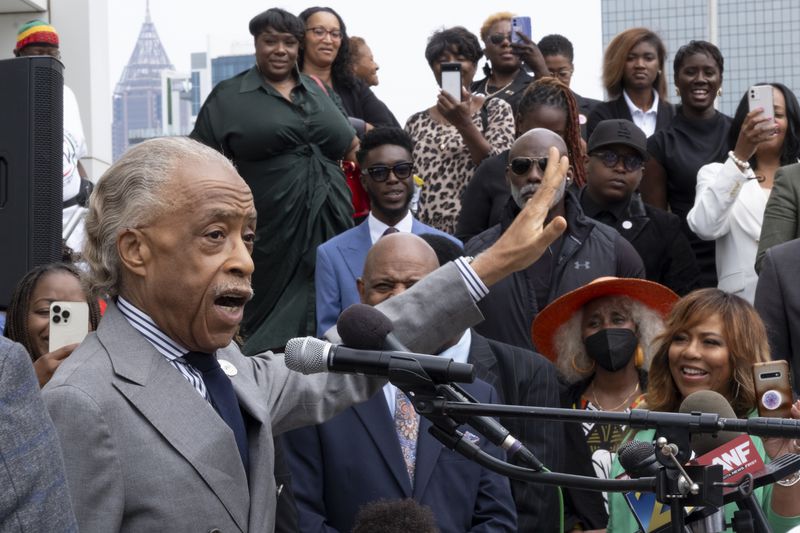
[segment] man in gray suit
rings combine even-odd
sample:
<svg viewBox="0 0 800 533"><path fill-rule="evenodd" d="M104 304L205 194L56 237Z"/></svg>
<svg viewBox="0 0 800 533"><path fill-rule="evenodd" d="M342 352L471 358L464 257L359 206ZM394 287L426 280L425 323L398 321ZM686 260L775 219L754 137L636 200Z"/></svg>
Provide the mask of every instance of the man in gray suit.
<svg viewBox="0 0 800 533"><path fill-rule="evenodd" d="M84 249L93 290L112 298L97 330L61 366L44 391L44 397L60 436L74 509L82 532L133 531L273 531L277 489L273 477L273 436L294 428L323 421L352 404L369 398L384 384L380 380L332 374L305 376L288 371L281 356L269 352L247 359L232 342L249 296L256 214L250 190L227 159L218 152L187 138L162 138L136 145L105 173L93 193L86 222L87 239ZM481 319L474 302L494 282L538 257L566 226L563 218L544 226L547 204L566 173L566 159L559 162L553 151L544 188L508 237L474 261L451 263L422 281L406 297L393 299L380 308L395 323L397 337L414 351L428 352L458 331Z"/></svg>
<svg viewBox="0 0 800 533"><path fill-rule="evenodd" d="M42 401L30 357L22 346L0 336L0 405L2 409L2 425L0 431L0 533L53 531L66 532L77 531L77 526L70 502L66 482L63 462L56 433Z"/></svg>

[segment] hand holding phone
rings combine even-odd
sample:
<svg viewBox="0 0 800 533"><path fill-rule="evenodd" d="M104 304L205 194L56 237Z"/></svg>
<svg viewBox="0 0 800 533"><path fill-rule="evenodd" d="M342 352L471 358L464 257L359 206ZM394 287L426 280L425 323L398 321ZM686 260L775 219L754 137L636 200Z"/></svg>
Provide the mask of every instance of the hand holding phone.
<svg viewBox="0 0 800 533"><path fill-rule="evenodd" d="M769 85L758 85L749 87L748 94L749 111L752 111L759 107L763 109L762 116L772 121L774 118L774 114L773 87Z"/></svg>
<svg viewBox="0 0 800 533"><path fill-rule="evenodd" d="M64 346L82 342L89 330L89 313L88 304L83 302L56 301L51 303L50 307L49 330L49 351L52 352Z"/></svg>
<svg viewBox="0 0 800 533"><path fill-rule="evenodd" d="M511 22L511 43L519 44L524 42L519 34L523 34L530 40L532 35L531 28L531 18L528 16L520 16L518 17L512 17Z"/></svg>

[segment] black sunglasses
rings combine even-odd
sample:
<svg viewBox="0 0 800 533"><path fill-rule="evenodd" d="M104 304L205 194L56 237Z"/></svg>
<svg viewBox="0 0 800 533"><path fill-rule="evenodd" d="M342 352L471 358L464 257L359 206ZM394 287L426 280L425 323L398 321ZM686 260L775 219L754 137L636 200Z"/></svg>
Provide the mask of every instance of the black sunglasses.
<svg viewBox="0 0 800 533"><path fill-rule="evenodd" d="M405 162L401 163L398 163L393 166L377 165L365 169L365 171L374 182L385 182L388 178L391 171L398 180L404 180L410 177L413 172L413 164L409 162Z"/></svg>
<svg viewBox="0 0 800 533"><path fill-rule="evenodd" d="M642 169L644 161L643 157L638 154L629 154L624 156L612 151L599 151L592 154L591 155L600 159L606 168L615 168L620 160L622 160L626 171L631 172Z"/></svg>
<svg viewBox="0 0 800 533"><path fill-rule="evenodd" d="M496 45L500 45L506 40L511 41L511 34L496 33L489 35L489 40L492 44Z"/></svg>
<svg viewBox="0 0 800 533"><path fill-rule="evenodd" d="M532 164L536 164L543 173L547 167L548 157L537 158L529 157L515 157L509 162L508 168L515 174L521 176L526 175L531 168Z"/></svg>

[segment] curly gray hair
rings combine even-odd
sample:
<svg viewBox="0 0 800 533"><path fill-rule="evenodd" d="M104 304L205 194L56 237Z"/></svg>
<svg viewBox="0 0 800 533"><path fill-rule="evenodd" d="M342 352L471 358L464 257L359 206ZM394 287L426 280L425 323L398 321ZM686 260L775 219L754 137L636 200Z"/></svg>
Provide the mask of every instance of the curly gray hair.
<svg viewBox="0 0 800 533"><path fill-rule="evenodd" d="M557 358L556 365L560 373L567 382L574 383L589 376L593 371L594 367L592 359L587 354L583 340L582 329L583 309L580 309L567 321L559 327L554 336L553 343ZM664 323L661 315L646 306L640 302L626 296L607 296L603 306L622 307L631 318L636 326L639 345L644 351L644 360L643 369L647 370L656 351L653 341L664 330Z"/></svg>
<svg viewBox="0 0 800 533"><path fill-rule="evenodd" d="M221 162L235 170L230 161L214 149L186 137L166 137L148 140L133 147L103 174L92 193L85 222L86 235L82 254L90 269L86 278L87 292L98 297L115 297L119 291L121 268L117 246L118 235L126 229L141 227L150 223L170 208L175 200L162 192L170 181L174 170L188 159L208 163L214 161Z"/></svg>

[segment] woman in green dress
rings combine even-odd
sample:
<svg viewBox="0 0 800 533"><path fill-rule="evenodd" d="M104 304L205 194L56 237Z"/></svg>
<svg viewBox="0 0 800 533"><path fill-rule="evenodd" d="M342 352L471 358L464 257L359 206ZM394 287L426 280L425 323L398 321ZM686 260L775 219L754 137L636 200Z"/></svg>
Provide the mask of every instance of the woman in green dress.
<svg viewBox="0 0 800 533"><path fill-rule="evenodd" d="M355 133L338 104L332 100L322 86L296 69L296 58L306 27L296 16L273 7L250 20L249 29L254 38L256 63L253 68L217 85L204 103L191 136L221 152L231 159L252 190L258 215L257 236L253 257L256 268L252 280L255 296L246 306L242 329L245 339L244 352L249 355L283 347L289 338L315 334L314 277L316 246L352 226L352 209L349 192L339 161L356 146Z"/></svg>

